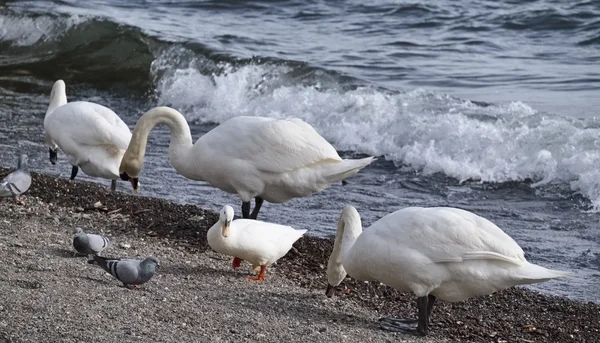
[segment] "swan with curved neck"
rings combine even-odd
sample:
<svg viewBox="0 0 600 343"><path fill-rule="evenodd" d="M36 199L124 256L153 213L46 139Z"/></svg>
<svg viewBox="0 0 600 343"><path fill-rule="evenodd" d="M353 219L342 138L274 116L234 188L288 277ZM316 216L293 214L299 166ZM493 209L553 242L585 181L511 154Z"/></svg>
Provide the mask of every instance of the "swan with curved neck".
<svg viewBox="0 0 600 343"><path fill-rule="evenodd" d="M174 109L167 107L157 107L145 113L138 121L134 129L131 141L120 165L120 175L122 180L133 180L133 184L142 171L148 136L153 127L160 124L166 124L170 131L169 160L178 173L189 179L208 182L212 186L230 193L238 194L242 201L242 217L256 219L263 202L280 203L296 197L308 196L348 177L355 174L375 159L371 157L355 160L344 160L340 158L335 149L308 124L298 118L282 119L240 116L229 119L201 137L193 145L190 129L183 115ZM255 198L255 209L250 214L250 201Z"/></svg>
<svg viewBox="0 0 600 343"><path fill-rule="evenodd" d="M63 80L57 80L54 84L50 96L51 100L45 116L46 117L59 107L67 104L66 90L66 86ZM52 165L56 164L58 157L58 146L46 132L46 137L45 141L49 149L49 158Z"/></svg>
<svg viewBox="0 0 600 343"><path fill-rule="evenodd" d="M63 80L59 80L54 83L50 97L50 103L44 119L44 126L46 133L45 141L49 149L50 162L54 165L57 161L59 147L67 156L72 166L71 175L71 180L75 179L80 167L87 175L104 178L111 180L111 190L116 191L116 181L119 177L118 168L123 154L128 145L131 138L131 132L125 123L112 110L95 103L83 101L67 102L66 87Z"/></svg>
<svg viewBox="0 0 600 343"><path fill-rule="evenodd" d="M471 297L490 294L516 285L536 283L567 276L567 272L552 270L530 263L525 259L523 251L513 239L485 218L461 209L445 207L430 208L410 207L388 214L374 223L363 232L360 216L354 207L346 206L340 216L333 250L329 258L327 270L328 285L326 295L330 298L334 293L334 287L339 285L347 275L358 280L369 281L378 281L401 292L411 292L417 296L418 320L385 318L380 321L382 329L397 332L427 334L429 321L436 299L452 302L462 301Z"/></svg>

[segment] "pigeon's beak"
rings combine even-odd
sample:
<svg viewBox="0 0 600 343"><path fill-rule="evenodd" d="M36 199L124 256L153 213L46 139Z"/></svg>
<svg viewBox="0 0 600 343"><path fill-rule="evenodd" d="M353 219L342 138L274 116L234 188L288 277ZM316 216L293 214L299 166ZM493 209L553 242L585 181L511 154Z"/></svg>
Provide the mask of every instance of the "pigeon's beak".
<svg viewBox="0 0 600 343"><path fill-rule="evenodd" d="M222 227L222 236L226 238L229 236L230 232L230 227L231 221L225 221L225 222Z"/></svg>
<svg viewBox="0 0 600 343"><path fill-rule="evenodd" d="M334 294L335 287L329 284L328 285L325 293L327 297L331 298Z"/></svg>
<svg viewBox="0 0 600 343"><path fill-rule="evenodd" d="M53 150L52 148L49 148L49 158L52 165L55 165L57 161L57 150Z"/></svg>

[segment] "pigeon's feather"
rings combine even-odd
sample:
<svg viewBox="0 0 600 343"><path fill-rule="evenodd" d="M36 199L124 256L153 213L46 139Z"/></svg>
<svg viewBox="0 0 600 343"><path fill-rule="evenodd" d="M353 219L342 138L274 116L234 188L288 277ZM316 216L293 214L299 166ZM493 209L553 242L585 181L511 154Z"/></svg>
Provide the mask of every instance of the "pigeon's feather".
<svg viewBox="0 0 600 343"><path fill-rule="evenodd" d="M139 285L144 283L151 279L154 276L156 264L149 258L142 261L141 260L123 259L105 258L100 256L94 255L94 261L102 268L124 284L125 285ZM95 263L90 261L87 263Z"/></svg>
<svg viewBox="0 0 600 343"><path fill-rule="evenodd" d="M31 184L32 180L29 171L18 169L6 176L0 183L0 197L8 197L17 196L22 194L28 190Z"/></svg>
<svg viewBox="0 0 600 343"><path fill-rule="evenodd" d="M100 235L94 234L87 234L82 231L73 238L73 246L76 251L82 254L88 255L92 254L95 255L100 253L106 249L110 244L110 240L106 237Z"/></svg>

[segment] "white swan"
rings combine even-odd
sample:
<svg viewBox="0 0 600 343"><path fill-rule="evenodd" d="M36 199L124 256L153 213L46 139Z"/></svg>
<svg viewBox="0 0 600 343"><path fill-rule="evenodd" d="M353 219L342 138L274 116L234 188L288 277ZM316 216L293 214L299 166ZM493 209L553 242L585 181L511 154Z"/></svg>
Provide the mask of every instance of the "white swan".
<svg viewBox="0 0 600 343"><path fill-rule="evenodd" d="M275 224L249 219L241 219L233 220L235 210L227 204L220 212L220 219L207 231L207 240L210 247L218 253L234 256L233 268L237 268L242 260L246 260L252 263L254 271L259 275L255 278L247 277L251 280L263 281L266 268L282 257L292 248L292 244L300 238L308 230L297 230L289 226Z"/></svg>
<svg viewBox="0 0 600 343"><path fill-rule="evenodd" d="M431 208L409 207L384 216L362 232L361 219L354 206L346 206L340 216L333 250L328 263L327 275L329 284L326 293L329 297L333 295L333 287L339 285L347 273L353 278L367 281L376 280L402 292L412 292L417 296L418 320L382 319L382 328L392 331L405 332L416 332L427 335L429 319L436 298L451 302L461 301L476 296L489 294L515 285L536 283L567 276L567 272L547 269L526 261L523 251L515 241L498 227L486 219L465 210L443 207Z"/></svg>
<svg viewBox="0 0 600 343"><path fill-rule="evenodd" d="M169 160L178 173L192 180L206 181L213 186L227 192L238 194L242 201L242 217L256 219L263 200L273 203L281 203L296 197L308 196L346 178L355 174L375 159L371 157L355 160L342 160L334 148L309 125L300 119L280 119L242 116L229 119L201 137L193 145L189 126L181 113L169 107L157 107L144 114L138 121L133 132L133 136L120 167L122 180L136 179L142 170L148 135L153 127L159 124L165 124L170 128L171 138L169 149ZM255 198L256 206L250 215L250 201Z"/></svg>
<svg viewBox="0 0 600 343"><path fill-rule="evenodd" d="M54 83L51 94L51 100L44 121L44 126L46 133L46 143L49 147L50 159L51 163L55 165L57 158L57 149L60 148L68 157L72 166L71 179L75 178L80 167L87 175L111 180L111 190L116 190L116 181L119 177L119 165L131 138L131 132L127 126L116 113L106 107L90 102L80 101L67 103L65 84L61 79Z"/></svg>

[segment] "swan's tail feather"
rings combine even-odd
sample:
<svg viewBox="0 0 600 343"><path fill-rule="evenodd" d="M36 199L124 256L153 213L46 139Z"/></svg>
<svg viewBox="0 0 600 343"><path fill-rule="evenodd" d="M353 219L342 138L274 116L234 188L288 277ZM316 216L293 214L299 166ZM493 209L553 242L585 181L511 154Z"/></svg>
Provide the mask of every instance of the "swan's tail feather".
<svg viewBox="0 0 600 343"><path fill-rule="evenodd" d="M371 163L377 159L374 157L369 157L361 159L345 159L341 162L332 164L325 173L325 177L329 183L333 183L341 181L357 173L363 168Z"/></svg>
<svg viewBox="0 0 600 343"><path fill-rule="evenodd" d="M516 270L516 275L520 282L520 284L529 284L543 282L551 280L557 278L568 277L570 274L570 272L549 269L527 262L526 261L523 265Z"/></svg>

